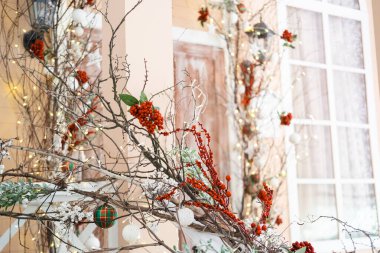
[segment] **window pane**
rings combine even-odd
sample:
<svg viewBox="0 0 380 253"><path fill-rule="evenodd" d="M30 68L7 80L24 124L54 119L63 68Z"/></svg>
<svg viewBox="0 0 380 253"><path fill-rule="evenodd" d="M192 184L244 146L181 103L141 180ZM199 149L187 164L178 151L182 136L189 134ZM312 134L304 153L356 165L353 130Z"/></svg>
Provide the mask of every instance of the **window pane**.
<svg viewBox="0 0 380 253"><path fill-rule="evenodd" d="M327 90L326 71L321 69L314 68L298 67L294 67L292 76L296 78L292 92L293 100L293 113L296 118L305 118L320 119L329 120L329 107L328 103Z"/></svg>
<svg viewBox="0 0 380 253"><path fill-rule="evenodd" d="M340 121L345 121L359 123L367 123L367 105L366 90L365 77L363 74L351 73L347 72L335 71L334 74L334 87L337 119Z"/></svg>
<svg viewBox="0 0 380 253"><path fill-rule="evenodd" d="M329 19L330 35L330 39L332 56L332 60L334 64L351 67L364 68L363 59L361 23L355 20L342 18L340 17L330 16Z"/></svg>
<svg viewBox="0 0 380 253"><path fill-rule="evenodd" d="M336 209L335 190L334 185L298 185L299 205L299 210L300 218L306 221L321 216L331 216L336 217L337 215ZM337 239L338 235L338 228L337 223L326 219L321 219L311 224L306 223L300 227L301 231L302 240L316 241L317 240L326 240Z"/></svg>
<svg viewBox="0 0 380 253"><path fill-rule="evenodd" d="M359 3L358 0L328 0L328 2L334 4L342 6L351 8L356 9L360 9Z"/></svg>
<svg viewBox="0 0 380 253"><path fill-rule="evenodd" d="M296 146L297 168L297 173L299 178L332 178L334 175L333 170L330 128L329 127L315 126L296 126L296 132L300 133L303 138L302 142Z"/></svg>
<svg viewBox="0 0 380 253"><path fill-rule="evenodd" d="M371 152L369 134L368 130L364 129L352 128L339 127L338 130L339 158L340 164L341 174L343 178L371 178L373 177L371 161Z"/></svg>
<svg viewBox="0 0 380 253"><path fill-rule="evenodd" d="M295 8L288 7L288 29L292 32L298 35L297 41L300 43L296 45L295 50L290 50L290 54L292 59L324 63L325 62L324 45L323 32L322 15L318 13Z"/></svg>
<svg viewBox="0 0 380 253"><path fill-rule="evenodd" d="M371 232L377 232L378 227L378 223L376 201L375 190L373 185L355 184L356 185L345 184L342 186L343 196L343 214L342 221L349 221L350 225L357 228ZM359 236L363 237L363 234L355 234L358 238Z"/></svg>

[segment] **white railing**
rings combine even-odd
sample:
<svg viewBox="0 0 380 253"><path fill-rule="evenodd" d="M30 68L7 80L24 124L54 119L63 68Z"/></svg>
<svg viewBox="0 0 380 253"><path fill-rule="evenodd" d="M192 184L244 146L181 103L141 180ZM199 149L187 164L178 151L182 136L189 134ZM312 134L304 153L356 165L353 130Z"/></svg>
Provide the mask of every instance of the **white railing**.
<svg viewBox="0 0 380 253"><path fill-rule="evenodd" d="M43 197L32 201L26 205L23 211L24 214L33 214L39 211L46 211L47 208L53 204L76 201L93 201L93 199L89 197L85 197L82 195L65 191L58 191L54 194L47 197ZM78 252L85 252L93 250L86 247L85 243L90 238L97 227L93 222L86 225L83 231L78 234L75 234L73 229L69 229L68 243L73 245L81 251ZM0 252L2 252L6 246L10 243L13 237L24 225L27 221L27 219L17 219L17 218L11 225L0 237ZM107 182L89 183L85 182L78 184L69 184L75 188L91 192L94 192L103 187L103 192L112 192L112 187L104 187ZM108 248L118 248L118 226L116 221L114 226L108 229ZM63 253L68 252L66 243L58 243L58 253Z"/></svg>

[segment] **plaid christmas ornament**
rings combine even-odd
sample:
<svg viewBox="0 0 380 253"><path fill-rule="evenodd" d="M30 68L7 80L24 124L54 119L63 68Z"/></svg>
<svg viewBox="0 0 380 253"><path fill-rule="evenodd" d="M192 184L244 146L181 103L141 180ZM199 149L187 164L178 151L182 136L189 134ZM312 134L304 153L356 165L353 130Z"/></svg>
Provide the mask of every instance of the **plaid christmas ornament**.
<svg viewBox="0 0 380 253"><path fill-rule="evenodd" d="M73 172L76 167L74 163L70 162L69 163L68 161L64 163L61 167L62 171L65 172L69 172L67 171Z"/></svg>
<svg viewBox="0 0 380 253"><path fill-rule="evenodd" d="M104 229L105 228L109 228L113 226L117 217L117 212L115 208L107 204L103 204L95 209L94 212L94 223L99 227Z"/></svg>

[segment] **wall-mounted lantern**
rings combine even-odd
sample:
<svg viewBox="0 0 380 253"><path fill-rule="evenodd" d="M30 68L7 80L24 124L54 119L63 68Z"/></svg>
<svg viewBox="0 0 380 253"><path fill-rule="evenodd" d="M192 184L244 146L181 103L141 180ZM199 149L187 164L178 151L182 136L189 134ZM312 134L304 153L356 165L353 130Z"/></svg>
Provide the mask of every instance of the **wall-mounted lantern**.
<svg viewBox="0 0 380 253"><path fill-rule="evenodd" d="M45 31L53 27L55 14L56 12L57 6L57 2L60 0L27 0L29 15L30 21L32 28L38 31Z"/></svg>

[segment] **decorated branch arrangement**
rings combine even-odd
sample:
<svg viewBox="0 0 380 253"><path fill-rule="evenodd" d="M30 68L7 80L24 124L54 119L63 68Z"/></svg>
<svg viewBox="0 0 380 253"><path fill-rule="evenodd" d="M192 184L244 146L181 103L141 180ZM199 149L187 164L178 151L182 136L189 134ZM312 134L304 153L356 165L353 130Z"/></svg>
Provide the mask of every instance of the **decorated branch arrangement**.
<svg viewBox="0 0 380 253"><path fill-rule="evenodd" d="M239 195L240 203L234 205L235 210L239 211L241 217L256 219L261 209L259 195L263 183L270 185L274 192L274 197L280 196L286 177L285 167L287 160L288 151L283 148L283 135L276 133L282 131L281 127L291 125L292 113L288 112L283 112L281 107L282 97L281 91L275 78L278 73L280 60L279 54L284 50L293 49L297 36L288 30L278 33L271 29L263 20L261 16L275 7L276 1L267 1L263 6L247 1L240 1L226 0L224 1L205 1L205 5L199 8L198 20L203 27L207 26L209 31L224 39L229 56L227 81L230 85L229 102L230 116L233 120L234 128L233 133L237 140L235 151L240 160L234 162L240 169L232 176L244 185L243 195ZM274 223L278 225L282 224L281 209L275 207L268 218ZM289 141L296 146L302 140L299 134L293 133ZM273 157L278 157L278 161L273 166Z"/></svg>
<svg viewBox="0 0 380 253"><path fill-rule="evenodd" d="M140 0L115 25L109 21L107 4L88 0L63 1L59 0L25 1L14 6L10 0L0 0L2 4L2 39L9 50L1 51L1 74L20 110L20 117L17 123L17 137L0 140L1 184L0 215L28 223L26 233L33 243L27 245L37 252L101 252L131 250L149 247L160 247L169 252L279 252L314 253L314 248L308 241L288 243L275 227L284 221L273 209L280 182L276 183L284 172L284 163L279 164L280 170L273 175L266 169L270 166L258 163L264 145L258 130L257 116L262 107L257 104L257 97L268 92L269 83L257 73L266 69L268 56L261 48L245 58L239 53L242 39L254 47L257 40L275 34L263 22L242 28L240 23L249 12L243 3L224 1L222 5L206 6L199 10L201 26L210 20L209 8L216 8L228 16L229 25L217 30L230 29L226 37L231 59L229 76L233 77L233 105L239 148L242 159L239 163L243 177L239 179L230 174L222 178L218 173L218 167L211 145L213 137L200 121L187 126L176 126L173 119L174 112L157 107L157 98L165 98L168 90L153 94L149 93L148 71L139 94L131 94L129 80L131 73L126 58L115 55L116 38L129 14L141 4ZM96 24L98 18L102 18L111 35L103 45L107 45L107 68L100 69L100 55L101 43ZM174 223L184 241L173 247L163 239L165 231L160 231L160 223ZM123 224L122 235L125 241L113 246L107 246L102 240L105 230L117 229L118 224ZM240 197L234 193L231 185L235 179L240 181L245 193L240 208L235 209L231 201ZM191 233L214 235L213 239L195 245L190 242ZM282 112L276 115L278 127L291 124L292 113ZM285 30L279 37L287 48L291 48L296 36ZM22 50L14 41L21 34ZM150 242L142 242L143 232ZM175 84L169 91L179 88ZM24 28L30 24L30 32ZM351 227L346 228L351 231L358 231Z"/></svg>

